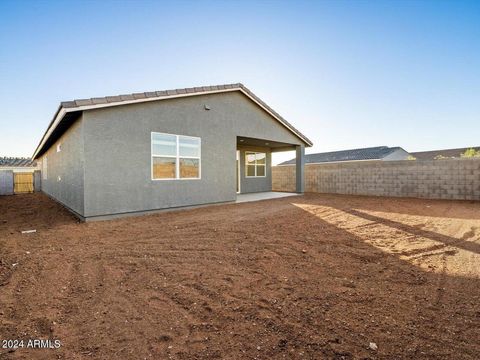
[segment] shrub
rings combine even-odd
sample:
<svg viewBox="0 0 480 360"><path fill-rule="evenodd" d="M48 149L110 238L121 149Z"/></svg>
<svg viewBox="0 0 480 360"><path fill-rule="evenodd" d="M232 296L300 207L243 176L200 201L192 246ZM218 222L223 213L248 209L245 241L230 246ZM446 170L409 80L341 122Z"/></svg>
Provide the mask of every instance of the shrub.
<svg viewBox="0 0 480 360"><path fill-rule="evenodd" d="M469 149L468 149L463 153L461 155L462 158L473 158L480 157L480 149L478 150L473 149L475 148L471 148Z"/></svg>

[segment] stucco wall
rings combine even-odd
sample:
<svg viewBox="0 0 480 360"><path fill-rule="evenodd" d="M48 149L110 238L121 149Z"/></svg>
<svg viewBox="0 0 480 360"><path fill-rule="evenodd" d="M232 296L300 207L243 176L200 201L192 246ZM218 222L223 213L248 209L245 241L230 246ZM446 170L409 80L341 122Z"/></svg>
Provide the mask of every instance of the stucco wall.
<svg viewBox="0 0 480 360"><path fill-rule="evenodd" d="M417 161L365 162L357 162L314 165L306 165L305 170L306 188L307 192L384 196L411 197L443 199L480 200L480 160L470 159L456 159L452 160ZM280 191L293 191L295 184L295 166L278 166L272 168L273 190Z"/></svg>
<svg viewBox="0 0 480 360"><path fill-rule="evenodd" d="M240 150L240 180L241 178L240 186L241 184L240 193L252 193L257 192L272 191L271 164L271 153L269 148L247 147L243 147L239 146L237 150ZM260 152L266 152L266 172L265 177L246 177L245 153L249 151Z"/></svg>
<svg viewBox="0 0 480 360"><path fill-rule="evenodd" d="M13 195L14 191L14 175L12 170L1 170L0 168L0 195Z"/></svg>
<svg viewBox="0 0 480 360"><path fill-rule="evenodd" d="M80 117L60 138L57 142L50 147L46 153L41 156L39 165L43 172L42 164L47 157L47 180L42 175L41 186L43 192L60 202L70 209L80 215L84 216L84 160L83 121ZM57 153L57 144L61 144L61 151Z"/></svg>
<svg viewBox="0 0 480 360"><path fill-rule="evenodd" d="M409 153L402 149L397 149L397 150L383 158L383 161L387 161L404 160L408 160L408 159L410 155Z"/></svg>
<svg viewBox="0 0 480 360"><path fill-rule="evenodd" d="M302 143L297 137L255 104L239 92L196 96L86 111L83 115L84 124L85 152L85 217L91 217L139 211L231 201L236 200L236 160L237 136L256 138L298 145ZM151 180L151 147L150 140L152 131L201 137L201 180ZM249 179L244 183L244 187L253 191L265 191L270 189L270 177L262 181L254 182ZM211 110L204 110L207 104Z"/></svg>

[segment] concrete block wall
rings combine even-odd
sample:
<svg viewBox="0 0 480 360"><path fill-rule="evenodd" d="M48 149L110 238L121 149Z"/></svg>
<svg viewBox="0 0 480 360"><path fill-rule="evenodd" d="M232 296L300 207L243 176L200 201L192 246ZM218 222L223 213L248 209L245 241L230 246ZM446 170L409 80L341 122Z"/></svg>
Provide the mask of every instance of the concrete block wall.
<svg viewBox="0 0 480 360"><path fill-rule="evenodd" d="M3 195L13 195L14 191L14 178L13 171L11 170L0 170L0 196Z"/></svg>
<svg viewBox="0 0 480 360"><path fill-rule="evenodd" d="M14 195L14 172L11 170L0 170L0 195ZM41 173L39 170L35 170L33 174L34 178L34 191L37 192L41 191Z"/></svg>
<svg viewBox="0 0 480 360"><path fill-rule="evenodd" d="M36 192L40 192L41 190L41 171L39 170L35 170L34 173L34 191Z"/></svg>
<svg viewBox="0 0 480 360"><path fill-rule="evenodd" d="M277 191L296 192L296 174L295 165L291 165L287 166L272 166L272 191ZM306 172L305 177L305 184L307 189L308 180L308 176Z"/></svg>
<svg viewBox="0 0 480 360"><path fill-rule="evenodd" d="M389 162L369 161L342 163L313 164L305 166L305 192L312 192L363 195L424 198L437 199L480 200L480 159L448 159L450 160L414 161L393 161ZM295 191L295 166L277 166L272 169L272 187L274 191Z"/></svg>

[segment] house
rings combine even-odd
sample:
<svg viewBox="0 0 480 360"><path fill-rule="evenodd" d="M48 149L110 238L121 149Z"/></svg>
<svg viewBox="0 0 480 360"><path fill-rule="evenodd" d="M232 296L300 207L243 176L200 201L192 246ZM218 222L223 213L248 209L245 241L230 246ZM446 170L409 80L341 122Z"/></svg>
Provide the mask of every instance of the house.
<svg viewBox="0 0 480 360"><path fill-rule="evenodd" d="M40 174L38 170L38 166L36 162L29 158L13 157L0 157L0 196L17 194L22 193L27 193L40 190Z"/></svg>
<svg viewBox="0 0 480 360"><path fill-rule="evenodd" d="M305 147L312 146L312 142L242 84L222 85L131 94L62 102L32 156L42 164L42 191L64 205L83 220L105 219L124 214L142 213L156 210L235 201L238 194L271 191L271 152L296 150L297 182L296 191L302 194L304 185L303 163Z"/></svg>
<svg viewBox="0 0 480 360"><path fill-rule="evenodd" d="M338 162L367 161L383 161L406 160L408 159L410 154L400 147L394 147L381 146L377 147L365 148L319 153L305 155L305 164L316 164ZM281 163L278 165L294 165L296 161L295 158Z"/></svg>
<svg viewBox="0 0 480 360"><path fill-rule="evenodd" d="M472 148L476 150L476 151L480 151L480 147L470 147L468 148L462 148L448 149L428 151L418 152L412 152L411 155L418 160L435 160L440 159L457 158L461 158L461 155L466 151Z"/></svg>
<svg viewBox="0 0 480 360"><path fill-rule="evenodd" d="M30 158L14 157L0 157L0 171L5 170L10 170L14 172L33 172L38 169L37 163Z"/></svg>

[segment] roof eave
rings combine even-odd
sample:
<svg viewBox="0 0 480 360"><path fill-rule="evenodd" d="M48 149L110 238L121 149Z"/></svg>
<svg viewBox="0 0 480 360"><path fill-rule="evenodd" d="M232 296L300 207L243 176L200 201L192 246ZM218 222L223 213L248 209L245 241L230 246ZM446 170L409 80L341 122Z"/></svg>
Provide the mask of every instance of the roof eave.
<svg viewBox="0 0 480 360"><path fill-rule="evenodd" d="M176 98L196 96L217 93L239 91L249 98L299 138L307 147L311 147L313 144L309 139L295 128L261 100L242 84L240 84L236 87L232 87L221 89L217 89L204 91L200 91L192 93L187 92L178 94L143 98L128 100L91 104L71 106L77 102L62 102L49 125L34 153L31 159L36 159L46 142L66 114L72 112L77 112L89 110L140 103Z"/></svg>
<svg viewBox="0 0 480 360"><path fill-rule="evenodd" d="M43 146L48 139L48 138L55 129L58 124L63 118L66 113L65 108L64 109L62 105L60 105L57 110L45 132L32 156L32 160L36 159L38 154L41 150Z"/></svg>

